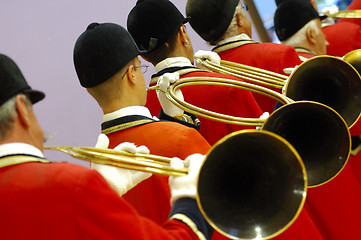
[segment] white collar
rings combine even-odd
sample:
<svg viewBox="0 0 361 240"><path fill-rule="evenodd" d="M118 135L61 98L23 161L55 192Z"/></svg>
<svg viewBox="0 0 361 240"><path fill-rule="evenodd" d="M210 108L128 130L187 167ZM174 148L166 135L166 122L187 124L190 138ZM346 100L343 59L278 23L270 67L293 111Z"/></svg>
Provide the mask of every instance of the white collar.
<svg viewBox="0 0 361 240"><path fill-rule="evenodd" d="M174 57L170 58L167 58L158 63L155 67L156 72L158 72L166 68L171 67L180 67L189 66L193 66L191 62L188 58L184 57Z"/></svg>
<svg viewBox="0 0 361 240"><path fill-rule="evenodd" d="M143 106L131 106L123 108L122 108L113 112L106 114L103 117L103 122L105 122L116 119L122 117L132 115L138 115L145 116L151 118L152 118L151 114L148 108L147 108ZM157 120L159 119L154 119Z"/></svg>
<svg viewBox="0 0 361 240"><path fill-rule="evenodd" d="M215 45L217 46L230 42L241 40L252 40L247 34L243 33L242 34L230 37L220 41Z"/></svg>
<svg viewBox="0 0 361 240"><path fill-rule="evenodd" d="M44 154L37 148L31 145L24 143L6 143L8 144L4 144L0 145L0 157L2 156L13 155L17 155L21 154L32 155L38 157L44 158Z"/></svg>

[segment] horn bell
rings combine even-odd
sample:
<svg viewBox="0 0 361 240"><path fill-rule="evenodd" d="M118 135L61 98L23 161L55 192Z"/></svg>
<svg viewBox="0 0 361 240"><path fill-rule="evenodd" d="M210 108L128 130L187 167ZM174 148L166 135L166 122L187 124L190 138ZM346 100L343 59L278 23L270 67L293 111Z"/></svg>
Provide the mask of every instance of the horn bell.
<svg viewBox="0 0 361 240"><path fill-rule="evenodd" d="M308 182L309 187L315 187L324 184L334 178L344 167L350 154L351 148L351 137L347 126L345 122L339 114L328 106L319 103L307 101L299 101L283 106L272 113L262 126L262 130L267 130L275 133L281 136L291 143L299 153L306 167Z"/></svg>
<svg viewBox="0 0 361 240"><path fill-rule="evenodd" d="M198 190L197 201L203 214L212 227L225 236L234 239L268 239L280 234L292 224L299 214L305 201L307 186L307 177L305 167L297 151L284 139L276 134L267 131L247 130L242 130L228 135L216 143L211 149L201 169L198 182Z"/></svg>
<svg viewBox="0 0 361 240"><path fill-rule="evenodd" d="M358 72L360 75L361 69L361 49L357 49L352 51L351 51L346 54L342 57L342 61L343 60L351 64Z"/></svg>
<svg viewBox="0 0 361 240"><path fill-rule="evenodd" d="M361 79L359 74L352 65L338 58L330 56L317 56L304 62L298 66L297 70L292 73L286 87L285 95L295 101L306 100L322 103L334 109L342 116L349 127L350 127L359 119L361 111Z"/></svg>

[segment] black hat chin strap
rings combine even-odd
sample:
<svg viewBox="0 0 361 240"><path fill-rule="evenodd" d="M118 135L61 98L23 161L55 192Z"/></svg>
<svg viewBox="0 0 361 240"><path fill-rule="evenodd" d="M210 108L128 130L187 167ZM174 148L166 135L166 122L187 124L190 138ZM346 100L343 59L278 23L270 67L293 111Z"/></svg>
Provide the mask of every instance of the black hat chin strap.
<svg viewBox="0 0 361 240"><path fill-rule="evenodd" d="M157 47L158 39L154 38L150 38L150 39L147 52L151 51L151 50L155 49L156 45Z"/></svg>

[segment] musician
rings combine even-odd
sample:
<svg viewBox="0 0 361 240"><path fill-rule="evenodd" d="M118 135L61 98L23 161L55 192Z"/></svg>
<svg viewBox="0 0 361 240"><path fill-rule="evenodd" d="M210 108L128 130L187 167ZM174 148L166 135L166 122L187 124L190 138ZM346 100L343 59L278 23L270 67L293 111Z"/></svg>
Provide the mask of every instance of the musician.
<svg viewBox="0 0 361 240"><path fill-rule="evenodd" d="M121 26L111 23L91 23L77 40L74 49L74 64L80 83L97 102L103 111L102 133L107 135L109 139L109 148L113 148L121 142L125 141L147 146L153 154L169 157L177 157L184 160L188 155L195 153L205 154L209 150L210 146L206 140L200 135L196 129L173 122L154 119L145 105L147 92L141 64L138 56L140 52L130 34ZM154 175L126 193L123 197L143 216L148 217L160 224L166 222L171 207L170 202L171 195L169 190L167 177ZM102 171L103 167L93 164L94 168L99 169L104 175L108 175L108 171ZM175 105L169 104L165 107L171 110ZM166 78L162 80L170 80Z"/></svg>
<svg viewBox="0 0 361 240"><path fill-rule="evenodd" d="M361 26L351 22L347 21L338 21L333 24L323 24L322 32L326 35L326 40L328 41L327 52L328 55L342 57L349 52L353 50L361 48ZM315 0L304 0L310 2L318 13L318 9L317 4ZM290 0L276 0L276 4L281 4L279 3Z"/></svg>
<svg viewBox="0 0 361 240"><path fill-rule="evenodd" d="M13 60L1 53L0 58L0 125L0 200L1 206L0 211L1 239L27 239L31 240L52 239L125 239L204 239L202 235L207 236L208 232L205 221L198 210L196 201L190 198L178 198L182 195L174 195L177 199L173 206L170 216L177 217L166 222L162 227L151 221L142 217L122 198L111 188L103 177L96 171L74 164L62 162L53 163L43 157L43 133L33 110L33 105L44 98L44 92L31 89L18 67ZM185 182L192 186L190 179L193 175L175 178L169 183L171 187L175 184L177 190L181 192L179 182ZM189 170L197 172L202 159L196 155L188 157L191 165ZM181 215L190 220L188 224L176 219ZM131 151L137 151L130 145ZM129 143L126 149L119 147L124 150L129 149ZM193 184L194 191L196 186Z"/></svg>
<svg viewBox="0 0 361 240"><path fill-rule="evenodd" d="M129 14L127 22L128 30L133 37L139 48L146 51L142 56L154 65L157 73L152 76L152 80L150 86L156 85L160 76L166 73L179 73L180 78L193 77L212 77L232 79L239 81L239 79L223 74L213 73L193 66L193 50L191 40L187 32L185 24L189 19L185 18L177 8L169 0L139 0ZM185 100L195 106L215 112L239 117L252 118L259 118L263 113L255 101L251 92L243 90L228 87L207 85L199 85L181 88ZM226 135L232 132L250 127L232 124L226 124L212 120L199 116L201 123L199 131L206 140L212 145ZM149 91L146 105L153 114L157 115L162 110L155 91ZM197 51L196 56L212 59L219 64L219 56L215 53L204 51Z"/></svg>
<svg viewBox="0 0 361 240"><path fill-rule="evenodd" d="M324 35L321 31L320 22L326 17L318 15L317 11L309 4L308 0L284 1L277 0L278 6L274 16L275 30L278 37L281 41L281 43L295 47L295 48L299 55L306 60L317 55L326 55L325 49L326 45L328 45L327 38L325 41ZM356 125L351 128L351 135L360 135L361 133L360 126ZM309 20L308 24L304 24ZM314 34L310 33L314 32Z"/></svg>
<svg viewBox="0 0 361 240"><path fill-rule="evenodd" d="M325 239L337 239L341 238L350 239L355 239L359 231L353 223L356 221L360 221L358 215L360 210L358 202L360 197L360 189L357 183L360 182L360 171L357 170L360 166L357 156L351 155L346 166L338 176L330 182L320 187L309 189L306 201L305 206L312 218L316 219L315 224L321 231ZM319 33L321 29L320 19L322 19L318 14L314 7L307 1L303 0L288 0L279 4L275 14L274 19L276 34L282 42L286 44L291 42L290 45L305 36L307 25L301 26L310 19L315 19L313 21L317 21L316 29ZM359 140L357 135L353 137L353 148L357 147L354 139ZM324 45L324 37L320 36L320 46ZM328 209L332 206L339 206L330 213ZM345 190L346 186L354 185L352 192L351 188ZM311 37L307 35L304 39L304 42ZM322 54L314 51L313 56ZM357 122L355 127L359 126L361 122ZM355 128L351 128L351 132L354 132ZM337 191L340 195L334 196ZM301 45L293 45L294 47ZM308 57L312 57L311 53ZM291 34L297 32L293 35ZM342 229L342 231L337 230Z"/></svg>
<svg viewBox="0 0 361 240"><path fill-rule="evenodd" d="M252 28L251 23L247 15L247 6L243 3L237 0L226 0L222 1L216 0L188 0L186 8L186 13L190 20L190 24L195 31L207 42L215 46L212 51L217 52L222 60L226 60L243 64L263 69L282 74L286 74L282 71L286 68L294 67L302 62L295 51L292 47L274 43L260 43L252 40ZM255 98L262 110L270 113L273 111L276 101L270 98L260 94L254 94ZM280 89L272 89L278 91Z"/></svg>
<svg viewBox="0 0 361 240"><path fill-rule="evenodd" d="M276 34L283 44L294 46L301 58L307 59L319 55L326 54L325 50L326 46L326 41L321 29L321 21L323 17L319 16L315 9L308 1L302 0L293 0L289 1L284 1L278 5L274 18L275 28ZM350 128L350 132L352 136L353 146L352 150L358 148L359 137L361 134L361 119ZM361 168L358 163L361 161L357 160L361 156L361 154L355 154L350 156L350 163L357 176L361 179L360 171L356 170Z"/></svg>
<svg viewBox="0 0 361 240"><path fill-rule="evenodd" d="M267 54L269 53L265 48L260 54L252 54L250 47L262 49L262 46L272 46L272 49L282 48L287 49L291 48L290 52L294 51L293 47L267 43L250 43L250 25L245 13L244 6L238 1L216 1L188 0L186 11L188 16L191 17L190 24L202 38L211 43L216 45L214 51L220 48L234 44L245 45L236 47L230 46L228 50L220 50L219 55L223 59L232 61L232 57L237 53L242 56L242 60L258 62L264 60L268 60L264 67L256 66L267 69L267 64L275 64L279 66L280 60L284 56L280 53L274 53L278 50L273 51L274 60L272 62ZM339 196L349 195L353 206L359 199L359 186L358 182L351 178L355 175L351 175L349 170L341 172L338 176L323 187L311 189L315 191L319 190L318 194L324 194L331 189L339 189L342 195L333 196L330 201L331 195L324 199L324 207L317 209L320 216L315 216L316 211L310 207L315 205L309 205L301 211L305 217L300 216L294 224L284 233L276 238L294 239L352 239L351 235L355 233L356 237L359 230L351 231L347 231L347 237L341 238L338 234L334 234L339 238L334 238L332 233L340 233L345 230L337 231L344 228L328 225L327 228L317 225L324 221L328 223L336 223L336 219L343 226L342 221L350 223L348 229L353 230L355 226L354 222L360 222L357 216L360 213L351 212L346 203L340 207L336 204L342 202ZM328 208L328 215L335 214L329 218L333 220L323 219L325 216L324 211ZM230 27L232 17L235 21L234 28ZM342 189L341 183L350 182L347 186ZM355 193L349 193L353 187L357 192ZM355 206L355 211L359 212L359 206ZM275 72L283 71L283 67L277 71L273 70ZM339 208L341 211L334 211L334 208ZM237 35L245 32L248 35ZM346 210L346 213L342 213L341 209ZM300 234L306 234L300 238ZM230 31L234 29L235 34ZM234 14L235 10L237 7L236 14ZM344 170L349 167L347 165ZM333 190L333 194L337 191ZM322 221L319 220L322 216ZM287 57L284 61L288 60ZM236 51L237 47L239 51Z"/></svg>
<svg viewBox="0 0 361 240"><path fill-rule="evenodd" d="M325 55L327 52L326 48L328 43L324 34L322 31L321 22L326 16L319 16L318 12L314 8L309 2L302 0L293 0L291 1L286 1L279 5L278 6L274 15L274 25L277 36L281 43L295 48L296 51L303 61L318 55Z"/></svg>

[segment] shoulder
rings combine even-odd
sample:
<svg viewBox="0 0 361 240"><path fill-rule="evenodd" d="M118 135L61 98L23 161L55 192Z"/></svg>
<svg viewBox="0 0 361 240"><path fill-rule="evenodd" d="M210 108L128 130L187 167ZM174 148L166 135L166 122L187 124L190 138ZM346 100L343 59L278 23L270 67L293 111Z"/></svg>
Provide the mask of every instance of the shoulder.
<svg viewBox="0 0 361 240"><path fill-rule="evenodd" d="M264 49L268 49L272 51L281 50L294 50L293 48L287 45L282 44L278 43L269 42L266 42L262 43L248 44L241 47L247 48L246 47L250 49L256 49L259 51L263 51ZM262 53L266 54L268 53L264 52Z"/></svg>
<svg viewBox="0 0 361 240"><path fill-rule="evenodd" d="M150 129L154 129L154 131L162 130L160 131L163 131L158 133L162 134L175 132L177 133L181 132L188 133L198 133L198 131L191 127L186 126L182 124L176 122L168 121L160 120L162 121L158 121L148 124L150 128Z"/></svg>
<svg viewBox="0 0 361 240"><path fill-rule="evenodd" d="M148 125L153 125L152 131L156 131L154 132L159 136L163 136L170 141L182 139L185 141L190 141L194 140L195 141L200 140L205 141L201 134L195 129L181 124L179 123L168 121L158 121Z"/></svg>
<svg viewBox="0 0 361 240"><path fill-rule="evenodd" d="M293 47L286 45L278 43L261 43L262 48L267 49L267 52L264 53L267 55L271 54L269 53L278 52L283 52L292 54L296 53L295 49Z"/></svg>
<svg viewBox="0 0 361 240"><path fill-rule="evenodd" d="M9 176L15 180L14 185L16 185L18 190L21 189L25 189L28 191L33 190L39 193L46 194L46 199L69 199L69 196L76 196L80 189L94 189L96 186L104 188L110 188L104 178L96 171L76 164L62 162L54 163L56 162L44 163L32 162L30 163L24 163L4 168L6 175ZM4 177L5 175L0 176L0 177Z"/></svg>
<svg viewBox="0 0 361 240"><path fill-rule="evenodd" d="M225 74L213 72L201 71L196 71L198 72L194 72L183 75L182 78L191 77L205 77L222 78L234 80L238 80L239 81L241 79ZM204 85L205 87L209 85Z"/></svg>
<svg viewBox="0 0 361 240"><path fill-rule="evenodd" d="M76 164L64 162L51 162L49 163L36 163L30 164L27 166L23 166L26 168L31 168L32 173L38 175L36 176L41 177L50 181L54 184L60 185L75 184L83 184L86 179L93 179L96 181L102 181L104 180L98 172L94 170Z"/></svg>
<svg viewBox="0 0 361 240"><path fill-rule="evenodd" d="M257 58L255 57L261 58L265 61L268 60L272 61L276 59L286 59L292 62L300 62L298 55L293 47L286 45L278 43L266 42L267 43L247 44L249 45L248 50L248 54L252 54L252 58Z"/></svg>

